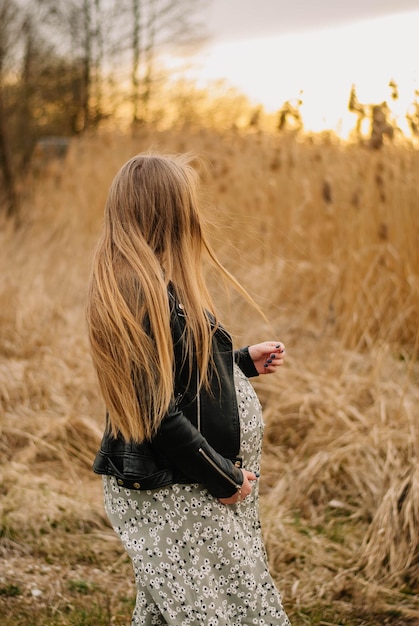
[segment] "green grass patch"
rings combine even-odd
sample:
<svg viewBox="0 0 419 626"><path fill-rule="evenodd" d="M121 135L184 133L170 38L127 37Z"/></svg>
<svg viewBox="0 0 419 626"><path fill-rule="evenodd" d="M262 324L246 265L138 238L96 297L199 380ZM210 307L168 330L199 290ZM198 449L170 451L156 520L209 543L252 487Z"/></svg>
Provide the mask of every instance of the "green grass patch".
<svg viewBox="0 0 419 626"><path fill-rule="evenodd" d="M23 593L22 592L21 588L17 585L13 584L7 584L0 587L0 596L9 597L14 597L19 596Z"/></svg>

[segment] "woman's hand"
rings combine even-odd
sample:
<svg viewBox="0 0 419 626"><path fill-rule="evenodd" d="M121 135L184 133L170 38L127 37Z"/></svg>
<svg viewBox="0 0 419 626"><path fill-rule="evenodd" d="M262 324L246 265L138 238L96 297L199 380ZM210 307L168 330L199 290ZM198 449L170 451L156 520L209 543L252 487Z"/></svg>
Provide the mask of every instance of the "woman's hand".
<svg viewBox="0 0 419 626"><path fill-rule="evenodd" d="M219 501L223 504L227 505L236 504L241 501L247 496L251 493L252 489L251 481L256 481L257 477L255 473L248 471L244 469L241 469L244 478L243 483L241 487L234 495L227 498L219 498Z"/></svg>
<svg viewBox="0 0 419 626"><path fill-rule="evenodd" d="M278 341L269 341L253 345L248 347L249 354L259 374L263 374L274 373L277 369L277 367L284 364L285 350L284 344Z"/></svg>

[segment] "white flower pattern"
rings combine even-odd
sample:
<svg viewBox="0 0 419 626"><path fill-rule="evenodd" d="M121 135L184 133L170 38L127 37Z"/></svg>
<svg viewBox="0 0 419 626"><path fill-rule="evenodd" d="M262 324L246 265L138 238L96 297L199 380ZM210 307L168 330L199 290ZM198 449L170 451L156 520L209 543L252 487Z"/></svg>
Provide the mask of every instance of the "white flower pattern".
<svg viewBox="0 0 419 626"><path fill-rule="evenodd" d="M224 506L199 484L176 484L156 490L138 491L119 487L114 477L103 476L105 509L115 531L119 536L133 563L137 588L136 604L132 618L132 626L251 626L289 626L290 622L284 611L280 595L269 573L259 520L258 485L256 480L251 495L237 505ZM235 380L241 427L241 452L246 469L259 472L263 431L261 406L253 387L239 368L235 365Z"/></svg>

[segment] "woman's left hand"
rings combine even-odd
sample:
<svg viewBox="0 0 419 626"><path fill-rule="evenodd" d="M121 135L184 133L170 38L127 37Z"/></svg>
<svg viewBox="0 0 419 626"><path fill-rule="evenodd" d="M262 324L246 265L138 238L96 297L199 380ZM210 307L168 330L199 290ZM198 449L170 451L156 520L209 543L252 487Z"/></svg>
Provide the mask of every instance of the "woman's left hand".
<svg viewBox="0 0 419 626"><path fill-rule="evenodd" d="M249 354L259 374L263 374L274 373L279 366L283 365L285 356L286 354L284 344L278 341L267 341L262 343L256 344L248 347Z"/></svg>
<svg viewBox="0 0 419 626"><path fill-rule="evenodd" d="M219 498L219 501L223 504L227 505L236 504L240 502L246 498L252 491L252 481L256 481L258 476L254 473L241 468L243 475L243 482L240 488L231 496L227 498Z"/></svg>

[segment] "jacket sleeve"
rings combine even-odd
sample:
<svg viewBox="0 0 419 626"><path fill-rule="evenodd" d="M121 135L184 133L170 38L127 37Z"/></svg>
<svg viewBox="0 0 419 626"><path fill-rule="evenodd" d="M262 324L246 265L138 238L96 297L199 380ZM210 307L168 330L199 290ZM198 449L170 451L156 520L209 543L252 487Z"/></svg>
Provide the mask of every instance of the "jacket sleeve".
<svg viewBox="0 0 419 626"><path fill-rule="evenodd" d="M160 425L156 434L153 438L151 444L155 451L171 460L181 472L193 482L203 483L212 495L219 498L232 496L243 483L243 475L241 471L231 460L227 459L218 453L211 447L203 436L174 403Z"/></svg>
<svg viewBox="0 0 419 626"><path fill-rule="evenodd" d="M248 378L258 376L259 374L250 356L248 346L234 351L234 359L236 363Z"/></svg>

